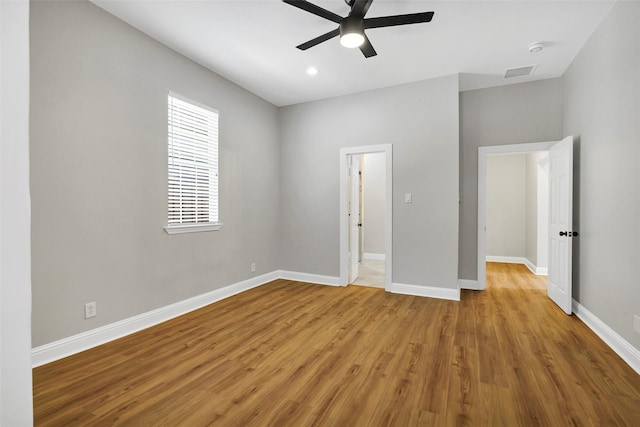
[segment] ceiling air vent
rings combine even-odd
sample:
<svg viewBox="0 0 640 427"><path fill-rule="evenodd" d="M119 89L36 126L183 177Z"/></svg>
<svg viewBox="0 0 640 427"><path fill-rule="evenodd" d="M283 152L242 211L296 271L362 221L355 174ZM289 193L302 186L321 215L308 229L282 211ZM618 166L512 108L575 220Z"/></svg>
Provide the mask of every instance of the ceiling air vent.
<svg viewBox="0 0 640 427"><path fill-rule="evenodd" d="M536 66L537 65L530 65L528 66L518 67L505 70L505 73L504 78L508 78L524 76L532 75L535 70Z"/></svg>

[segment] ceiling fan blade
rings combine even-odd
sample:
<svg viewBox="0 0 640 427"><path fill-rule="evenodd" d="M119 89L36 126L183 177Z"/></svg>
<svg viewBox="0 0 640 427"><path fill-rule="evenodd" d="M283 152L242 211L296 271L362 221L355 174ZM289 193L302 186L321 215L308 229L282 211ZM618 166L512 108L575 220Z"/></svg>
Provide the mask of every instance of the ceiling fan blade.
<svg viewBox="0 0 640 427"><path fill-rule="evenodd" d="M373 0L355 0L353 5L349 14L349 16L355 16L361 18L363 18L366 14Z"/></svg>
<svg viewBox="0 0 640 427"><path fill-rule="evenodd" d="M400 15L380 17L370 18L364 18L364 28L366 29L411 24L429 22L433 19L434 12L422 12L424 13L419 13Z"/></svg>
<svg viewBox="0 0 640 427"><path fill-rule="evenodd" d="M376 52L367 36L365 34L365 38L364 42L359 48L365 57L367 58L378 55L377 54L377 52Z"/></svg>
<svg viewBox="0 0 640 427"><path fill-rule="evenodd" d="M306 50L321 43L339 35L340 33L339 28L329 32L315 38L297 46L296 47L301 50Z"/></svg>
<svg viewBox="0 0 640 427"><path fill-rule="evenodd" d="M313 4L305 0L282 0L283 2L306 11L318 16L336 23L340 23L343 18L336 14Z"/></svg>

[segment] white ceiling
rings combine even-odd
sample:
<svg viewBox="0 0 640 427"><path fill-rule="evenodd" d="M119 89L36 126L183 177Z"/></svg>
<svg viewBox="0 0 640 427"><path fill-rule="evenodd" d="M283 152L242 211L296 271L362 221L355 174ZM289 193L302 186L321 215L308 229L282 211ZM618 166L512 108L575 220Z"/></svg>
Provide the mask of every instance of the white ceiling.
<svg viewBox="0 0 640 427"><path fill-rule="evenodd" d="M366 17L371 17L430 11L435 11L433 22L367 30L367 34L378 54L368 60L356 49L346 49L334 38L306 51L295 49L296 45L336 28L336 24L276 0L91 0L97 5L180 53L276 105L281 106L459 73L461 91L561 76L613 5L613 0L578 1L524 0L484 1L374 0ZM345 17L350 10L343 0L312 0L311 2ZM503 79L505 69L534 64L538 65L533 76ZM539 53L529 54L528 44L543 41L546 48ZM316 76L307 76L306 69L312 65L320 71Z"/></svg>

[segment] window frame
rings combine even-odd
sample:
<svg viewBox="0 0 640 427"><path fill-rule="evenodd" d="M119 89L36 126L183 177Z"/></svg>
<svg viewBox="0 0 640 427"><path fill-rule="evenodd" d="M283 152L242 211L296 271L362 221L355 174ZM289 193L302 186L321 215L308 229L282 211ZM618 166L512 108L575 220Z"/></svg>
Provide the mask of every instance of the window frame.
<svg viewBox="0 0 640 427"><path fill-rule="evenodd" d="M181 102L186 103L193 107L207 111L216 115L217 125L216 123L215 148L215 155L214 153L216 178L215 190L216 208L215 213L217 221L199 222L188 222L170 223L170 200L172 192L170 188L172 159L172 121L170 116L167 117L167 140L166 144L167 154L167 167L166 182L167 186L166 207L166 225L164 228L167 234L177 234L199 232L214 231L221 230L223 223L220 222L220 215L219 198L220 194L219 177L219 128L220 112L209 106L193 100L171 91L167 93L167 114L171 115L172 98ZM209 185L209 191L212 191Z"/></svg>

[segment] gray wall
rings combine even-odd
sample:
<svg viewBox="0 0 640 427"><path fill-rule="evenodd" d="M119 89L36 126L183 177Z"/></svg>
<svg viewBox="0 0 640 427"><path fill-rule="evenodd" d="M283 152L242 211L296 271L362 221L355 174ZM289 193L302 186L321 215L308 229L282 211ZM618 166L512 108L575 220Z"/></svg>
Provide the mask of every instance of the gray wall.
<svg viewBox="0 0 640 427"><path fill-rule="evenodd" d="M564 134L577 136L574 178L574 228L580 231L580 237L574 240L574 298L634 346L640 349L640 334L633 332L633 314L640 315L640 287L637 282L640 275L640 179L638 164L640 160L640 13L640 2L618 2L585 46L564 75Z"/></svg>
<svg viewBox="0 0 640 427"><path fill-rule="evenodd" d="M562 133L563 96L561 79L551 79L540 81L464 92L460 93L460 192L461 196L459 234L459 275L460 279L477 280L477 161L478 147L533 142L553 141L561 139Z"/></svg>
<svg viewBox="0 0 640 427"><path fill-rule="evenodd" d="M536 157L534 153L525 154L526 160L525 168L526 180L525 205L525 222L526 226L525 249L525 257L535 265L537 265L537 254L538 250L537 245L538 220L537 215L537 194L538 190L537 185L538 178L537 173L537 164Z"/></svg>
<svg viewBox="0 0 640 427"><path fill-rule="evenodd" d="M37 346L177 302L251 277L250 262L256 262L256 275L277 270L279 179L277 108L181 56L88 2L33 2L31 11L31 160L33 292L33 345ZM220 220L225 224L221 231L168 236L163 229L167 219L167 92L171 90L220 110ZM83 304L90 301L97 301L97 317L84 320Z"/></svg>
<svg viewBox="0 0 640 427"><path fill-rule="evenodd" d="M31 426L33 422L31 346L30 217L29 176L29 1L0 1L0 248L0 426Z"/></svg>
<svg viewBox="0 0 640 427"><path fill-rule="evenodd" d="M280 112L281 138L281 218L283 225L281 240L281 265L282 269L339 277L339 149L343 147L393 143L393 282L397 283L457 288L458 172L458 81L455 75L431 80L282 108ZM404 204L403 194L413 192L413 204Z"/></svg>
<svg viewBox="0 0 640 427"><path fill-rule="evenodd" d="M384 153L368 153L363 156L363 161L364 213L363 217L364 253L385 254L385 249L384 234L386 182L386 158Z"/></svg>
<svg viewBox="0 0 640 427"><path fill-rule="evenodd" d="M526 166L527 154L515 154L511 155L496 155L487 157L486 200L486 256L513 257L524 257L526 250L526 233L527 229L526 214L527 185Z"/></svg>
<svg viewBox="0 0 640 427"><path fill-rule="evenodd" d="M548 258L548 168L540 168L540 162L544 162L549 157L547 152L540 153L526 153L526 206L525 210L526 216L526 244L525 257L536 266L542 268L547 268Z"/></svg>

